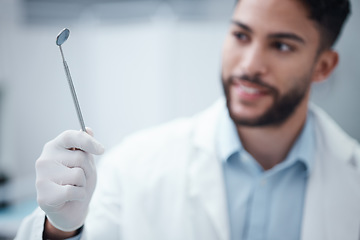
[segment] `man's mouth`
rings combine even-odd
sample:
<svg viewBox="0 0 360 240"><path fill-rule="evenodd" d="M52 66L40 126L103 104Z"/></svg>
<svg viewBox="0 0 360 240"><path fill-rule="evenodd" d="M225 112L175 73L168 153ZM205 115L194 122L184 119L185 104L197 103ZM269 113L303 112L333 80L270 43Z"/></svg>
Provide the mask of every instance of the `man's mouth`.
<svg viewBox="0 0 360 240"><path fill-rule="evenodd" d="M266 84L261 84L244 80L239 79L235 81L233 81L233 88L237 96L244 101L252 101L250 102L257 101L273 94L273 92L272 88L265 85Z"/></svg>
<svg viewBox="0 0 360 240"><path fill-rule="evenodd" d="M241 84L238 86L242 89L241 90L248 94L259 94L262 92L259 89L250 87L248 86L246 86L242 84Z"/></svg>
<svg viewBox="0 0 360 240"><path fill-rule="evenodd" d="M239 90L247 94L256 95L263 94L267 94L271 92L271 88L270 90L269 87L266 86L261 84L255 83L245 80L237 80L239 81L235 81L234 84Z"/></svg>

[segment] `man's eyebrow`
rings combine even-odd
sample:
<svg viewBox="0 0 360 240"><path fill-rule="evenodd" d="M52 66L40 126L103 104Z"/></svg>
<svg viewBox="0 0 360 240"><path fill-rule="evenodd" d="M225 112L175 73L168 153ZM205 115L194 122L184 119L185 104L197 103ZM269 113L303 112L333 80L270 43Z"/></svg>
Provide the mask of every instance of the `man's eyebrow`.
<svg viewBox="0 0 360 240"><path fill-rule="evenodd" d="M274 39L288 39L296 41L300 43L304 44L306 43L304 39L297 35L292 33L277 33L273 34L270 34L268 38L272 39L276 38Z"/></svg>
<svg viewBox="0 0 360 240"><path fill-rule="evenodd" d="M236 25L251 33L253 33L252 29L248 26L247 25L235 20L232 20L231 22Z"/></svg>

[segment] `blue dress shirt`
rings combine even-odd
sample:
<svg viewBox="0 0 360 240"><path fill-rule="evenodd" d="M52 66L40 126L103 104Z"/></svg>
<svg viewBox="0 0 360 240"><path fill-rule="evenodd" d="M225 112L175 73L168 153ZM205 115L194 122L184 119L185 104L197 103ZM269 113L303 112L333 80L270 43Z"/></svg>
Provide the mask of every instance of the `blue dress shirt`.
<svg viewBox="0 0 360 240"><path fill-rule="evenodd" d="M295 240L300 239L303 211L304 199L306 191L307 179L314 162L315 142L314 136L313 117L309 114L301 133L284 161L278 164L271 169L265 171L257 162L242 146L235 126L226 110L220 120L218 140L219 154L222 160L227 196L231 238L233 240Z"/></svg>

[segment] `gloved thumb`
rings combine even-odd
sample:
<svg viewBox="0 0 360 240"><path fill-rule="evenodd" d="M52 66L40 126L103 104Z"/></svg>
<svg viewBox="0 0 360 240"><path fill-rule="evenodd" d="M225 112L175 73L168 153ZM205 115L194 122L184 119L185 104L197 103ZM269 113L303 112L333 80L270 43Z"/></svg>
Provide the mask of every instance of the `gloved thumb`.
<svg viewBox="0 0 360 240"><path fill-rule="evenodd" d="M99 155L103 154L105 149L103 145L90 135L92 132L90 128L89 134L85 132L81 131L68 130L59 135L54 141L56 142L59 147L62 147L67 149L71 149L73 148L81 150L92 154Z"/></svg>
<svg viewBox="0 0 360 240"><path fill-rule="evenodd" d="M94 135L93 131L90 127L86 127L86 131L90 136L94 137Z"/></svg>

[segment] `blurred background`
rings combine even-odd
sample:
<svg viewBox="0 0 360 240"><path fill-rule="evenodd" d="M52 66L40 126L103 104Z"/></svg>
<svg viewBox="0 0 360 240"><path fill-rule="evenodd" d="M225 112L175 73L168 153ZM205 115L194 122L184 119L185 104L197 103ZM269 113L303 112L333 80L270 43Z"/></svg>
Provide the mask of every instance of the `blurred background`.
<svg viewBox="0 0 360 240"><path fill-rule="evenodd" d="M221 49L235 0L28 0L0 0L0 239L12 239L22 218L36 207L34 163L41 152L44 144L66 129L80 129L62 64L60 52L55 43L56 36L66 26L71 32L69 39L62 47L70 69L86 124L92 128L98 140L109 149L127 135L137 130L153 126L178 117L189 116L207 107L223 94L220 83ZM340 53L341 59L339 67L327 82L315 86L312 100L323 108L352 136L360 141L360 93L360 51L358 46L360 42L360 0L352 0L353 13L344 30L343 35L336 48Z"/></svg>

